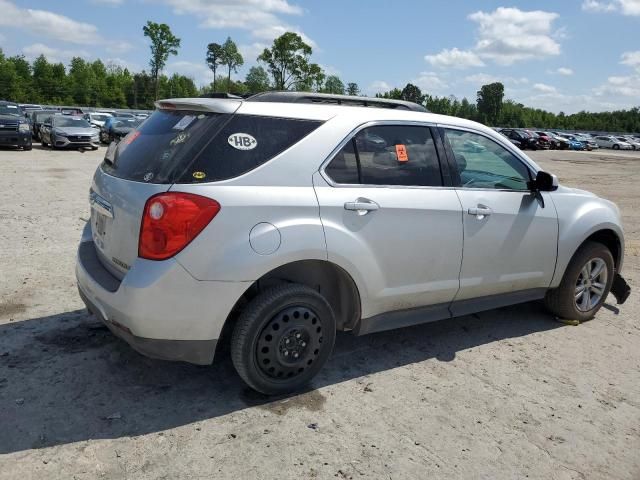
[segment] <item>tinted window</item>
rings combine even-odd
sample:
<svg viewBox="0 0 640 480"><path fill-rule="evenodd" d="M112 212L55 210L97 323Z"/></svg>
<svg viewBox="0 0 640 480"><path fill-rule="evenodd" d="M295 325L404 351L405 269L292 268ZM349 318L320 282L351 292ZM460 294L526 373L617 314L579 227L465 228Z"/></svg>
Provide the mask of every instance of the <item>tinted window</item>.
<svg viewBox="0 0 640 480"><path fill-rule="evenodd" d="M374 185L434 186L442 186L442 181L436 148L429 128L416 126L378 126L363 129L339 152L325 169L325 173L337 183L352 183Z"/></svg>
<svg viewBox="0 0 640 480"><path fill-rule="evenodd" d="M179 182L188 183L200 181L205 182L228 179L238 176L251 170L270 160L298 142L321 125L322 122L316 121L245 115L235 115L222 129L214 141L210 142L198 156L193 163L184 170Z"/></svg>
<svg viewBox="0 0 640 480"><path fill-rule="evenodd" d="M235 115L182 111L172 111L158 110L119 143L111 158L106 158L102 168L109 174L132 180L156 183L187 183L208 182L232 178L248 171L269 160L295 143L319 126L321 122L296 120L257 116ZM239 134L244 138L251 136L257 141L247 149L232 148L229 138Z"/></svg>
<svg viewBox="0 0 640 480"><path fill-rule="evenodd" d="M488 188L499 189L528 190L527 184L530 179L530 172L523 162L502 146L482 135L458 130L446 129L446 136L454 155L460 178L460 186L471 188Z"/></svg>
<svg viewBox="0 0 640 480"><path fill-rule="evenodd" d="M172 174L176 170L191 162L194 155L215 135L226 117L219 114L184 111L172 111L158 110L147 121L120 142L110 158L106 158L102 168L109 174L135 181L145 181L153 183L172 183ZM116 119L112 118L108 120L113 123ZM111 154L111 149L107 152Z"/></svg>
<svg viewBox="0 0 640 480"><path fill-rule="evenodd" d="M350 140L335 156L333 159L325 169L325 172L334 182L342 184L359 184L360 182L358 170L358 166L354 148L354 140Z"/></svg>

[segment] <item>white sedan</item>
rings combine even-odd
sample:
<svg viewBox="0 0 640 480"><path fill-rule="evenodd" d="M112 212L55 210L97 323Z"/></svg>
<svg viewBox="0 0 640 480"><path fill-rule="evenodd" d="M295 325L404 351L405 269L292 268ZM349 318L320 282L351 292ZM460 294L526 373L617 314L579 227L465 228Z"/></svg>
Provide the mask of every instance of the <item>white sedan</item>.
<svg viewBox="0 0 640 480"><path fill-rule="evenodd" d="M632 150L633 146L625 140L623 141L616 137L612 136L596 136L595 140L599 147L604 148L611 148L617 150L621 149L626 150Z"/></svg>

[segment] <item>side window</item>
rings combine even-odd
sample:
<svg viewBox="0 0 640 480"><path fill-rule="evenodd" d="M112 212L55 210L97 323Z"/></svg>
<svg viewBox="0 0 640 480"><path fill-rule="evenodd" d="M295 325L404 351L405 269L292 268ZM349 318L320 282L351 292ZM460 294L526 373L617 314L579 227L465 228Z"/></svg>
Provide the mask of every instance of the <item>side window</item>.
<svg viewBox="0 0 640 480"><path fill-rule="evenodd" d="M455 158L459 173L461 186L471 188L509 189L514 190L528 190L527 183L531 180L529 171L525 164L502 146L486 137L473 133L459 130L445 129L447 139Z"/></svg>
<svg viewBox="0 0 640 480"><path fill-rule="evenodd" d="M373 185L430 186L442 186L442 180L436 148L429 128L417 126L377 126L367 128L361 131L337 154L324 171L335 183Z"/></svg>

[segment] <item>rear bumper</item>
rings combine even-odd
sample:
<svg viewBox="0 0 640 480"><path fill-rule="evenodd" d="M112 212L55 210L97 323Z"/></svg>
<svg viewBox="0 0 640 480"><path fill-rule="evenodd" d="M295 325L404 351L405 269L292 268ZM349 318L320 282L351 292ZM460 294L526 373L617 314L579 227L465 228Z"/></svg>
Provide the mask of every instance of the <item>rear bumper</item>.
<svg viewBox="0 0 640 480"><path fill-rule="evenodd" d="M30 145L32 142L32 136L31 132L7 131L0 131L0 146L16 146L21 147Z"/></svg>
<svg viewBox="0 0 640 480"><path fill-rule="evenodd" d="M98 258L92 240L81 242L78 252L76 267L77 282L80 295L87 307L94 313L117 335L141 353L156 358L185 361L198 364L208 364L212 362L216 344L226 320L235 304L249 286L250 282L197 281L174 259L159 262L137 258L122 281L114 277L102 264ZM90 228L87 224L83 240L90 237Z"/></svg>

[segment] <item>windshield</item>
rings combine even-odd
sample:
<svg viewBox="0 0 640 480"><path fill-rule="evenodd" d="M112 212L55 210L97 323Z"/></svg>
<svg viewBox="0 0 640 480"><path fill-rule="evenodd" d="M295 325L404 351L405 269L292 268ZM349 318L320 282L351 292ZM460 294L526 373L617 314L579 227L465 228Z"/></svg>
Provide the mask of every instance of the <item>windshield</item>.
<svg viewBox="0 0 640 480"><path fill-rule="evenodd" d="M47 118L53 115L56 112L48 111L38 111L33 114L34 116L34 121L38 122L42 122Z"/></svg>
<svg viewBox="0 0 640 480"><path fill-rule="evenodd" d="M122 119L120 119L114 120L112 124L113 128L134 128L140 124L142 122L139 120L132 119L126 118Z"/></svg>
<svg viewBox="0 0 640 480"><path fill-rule="evenodd" d="M92 114L91 117L93 120L102 121L106 121L109 117L110 119L110 115L96 114Z"/></svg>
<svg viewBox="0 0 640 480"><path fill-rule="evenodd" d="M53 125L56 127L72 127L89 128L90 124L86 120L82 118L77 118L65 116L57 116L53 118Z"/></svg>
<svg viewBox="0 0 640 480"><path fill-rule="evenodd" d="M22 111L17 105L5 104L0 104L0 115L6 115L6 114L19 116L23 115Z"/></svg>

